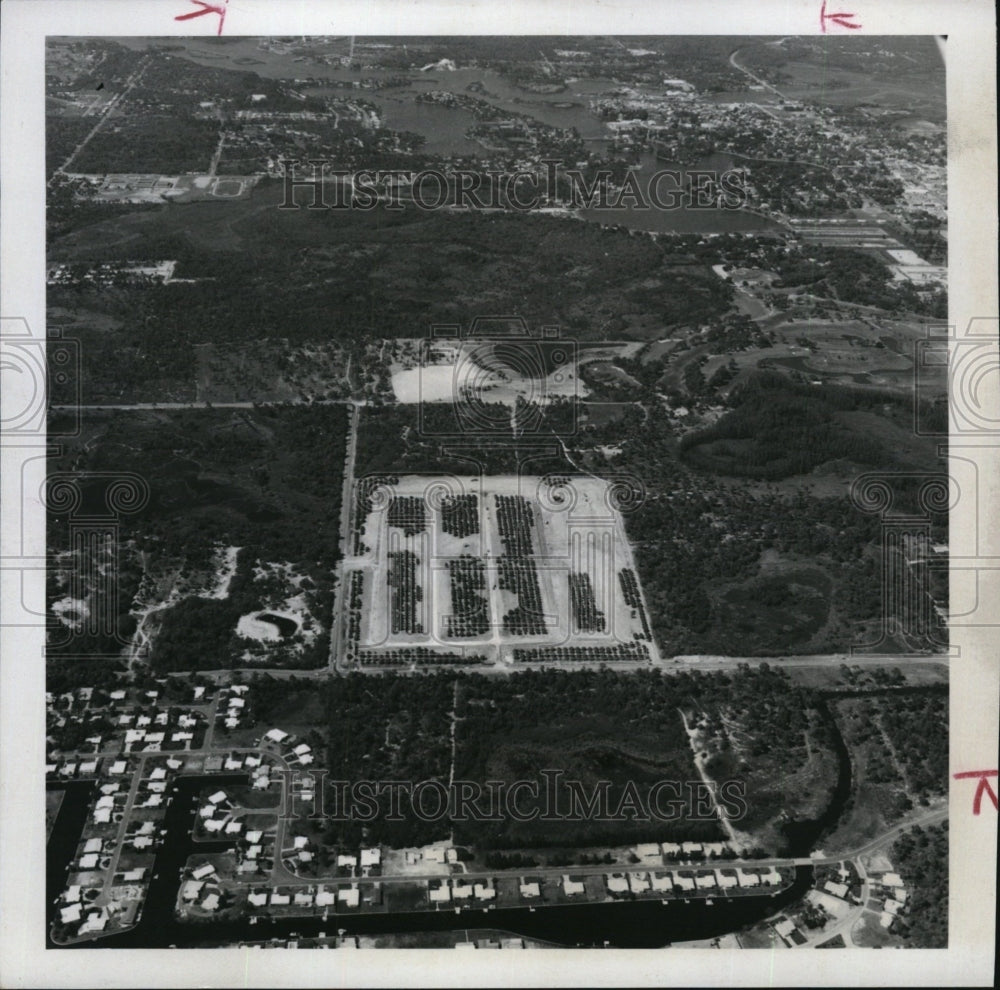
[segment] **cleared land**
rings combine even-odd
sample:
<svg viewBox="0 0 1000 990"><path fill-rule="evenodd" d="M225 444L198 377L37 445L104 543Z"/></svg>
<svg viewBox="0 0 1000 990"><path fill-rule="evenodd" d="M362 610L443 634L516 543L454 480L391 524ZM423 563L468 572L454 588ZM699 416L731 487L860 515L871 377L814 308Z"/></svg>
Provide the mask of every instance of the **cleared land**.
<svg viewBox="0 0 1000 990"><path fill-rule="evenodd" d="M612 483L587 476L498 476L470 477L411 475L396 478L372 491L363 518L357 520L359 537L353 556L344 561L349 581L363 585L356 639L347 656L366 665L416 661L415 648L463 652L472 659L499 662L587 662L658 659Z"/></svg>

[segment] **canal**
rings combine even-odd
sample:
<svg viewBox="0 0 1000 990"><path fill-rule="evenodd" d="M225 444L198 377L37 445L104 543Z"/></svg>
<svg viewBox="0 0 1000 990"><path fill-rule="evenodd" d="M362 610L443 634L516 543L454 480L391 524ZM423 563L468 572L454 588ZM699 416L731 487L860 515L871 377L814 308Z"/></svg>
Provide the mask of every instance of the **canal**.
<svg viewBox="0 0 1000 990"><path fill-rule="evenodd" d="M675 942L711 938L753 924L794 902L808 889L812 879L811 867L798 868L793 885L773 895L704 901L652 900L529 908L465 911L459 916L450 911L333 915L325 921L320 917L289 917L250 924L249 919L200 923L181 923L174 913L181 870L190 854L219 852L231 847L231 842L194 842L190 832L198 794L203 788L245 782L245 776L182 777L177 782L163 824L168 833L159 851L139 923L129 931L73 945L79 947L107 948L220 947L253 940L313 937L324 931L331 935L341 929L346 936L441 931L484 926L566 946L610 946L624 948L656 948ZM67 868L75 851L86 816L93 784L70 784L48 846L49 921L55 913L54 900L64 888Z"/></svg>

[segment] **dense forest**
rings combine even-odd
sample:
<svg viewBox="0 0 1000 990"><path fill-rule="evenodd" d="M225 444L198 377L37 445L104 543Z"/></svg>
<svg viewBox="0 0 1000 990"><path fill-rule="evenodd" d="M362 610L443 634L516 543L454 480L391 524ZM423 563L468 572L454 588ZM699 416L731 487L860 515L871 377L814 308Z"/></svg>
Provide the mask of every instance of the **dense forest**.
<svg viewBox="0 0 1000 990"><path fill-rule="evenodd" d="M326 689L329 706L328 766L334 780L448 780L450 769L452 711L456 716L454 779L486 787L486 781L535 781L544 793L543 770L562 770L554 814L525 823L502 814L499 821L424 822L403 804L400 820L387 819L388 795L384 795L382 814L371 822L330 822L327 842L355 843L364 828L367 839L402 846L432 841L455 829L455 837L484 851L524 847L609 844L615 842L723 837L716 817L694 811L696 798L683 784L698 778L681 713L704 721L717 755L713 772L720 783L731 777L747 781L748 822L756 828L793 806L801 797L776 790L774 780L779 764L785 780L829 754L828 742L812 714L815 702L810 693L794 687L779 669L765 665L754 670L744 665L732 674L681 673L671 677L650 671L622 674L606 669L578 672L528 671L501 680L464 674L438 673L419 677L350 675L333 680ZM633 788L642 796L659 779L680 782L681 800L671 821L628 810L626 793ZM600 781L607 781L609 808L623 809L616 823L558 813L571 805L567 781L576 781L587 796ZM275 681L267 686L276 707L284 693L300 690L295 684ZM518 806L530 813L533 799L527 794Z"/></svg>
<svg viewBox="0 0 1000 990"><path fill-rule="evenodd" d="M347 418L344 406L300 407L254 409L95 413L88 418L85 436L48 461L50 473L78 479L85 506L103 500L101 484L121 475L142 477L150 497L136 502L135 512L119 516L119 579L114 589L87 589L95 594L115 592L119 635L108 642L53 629L50 655L121 651L136 626L128 611L141 579L140 555L147 555L146 568L153 576L175 569L182 584L212 570L219 546L242 547L228 597L214 598L187 596L167 611L151 662L161 671L230 666L244 647L234 639L236 619L261 605L263 594L280 601L283 589L251 573L256 562L289 563L301 578L300 586L284 588L284 595L303 594L311 611L328 614L333 569L339 557L339 529ZM270 659L280 664L307 667L325 663L329 646L322 635L311 644L298 641L277 645ZM53 510L49 517L48 543L55 554L66 546L72 517ZM65 594L68 587L50 579L49 601Z"/></svg>
<svg viewBox="0 0 1000 990"><path fill-rule="evenodd" d="M898 838L892 848L892 860L897 873L902 877L910 893L906 914L902 921L900 932L907 946L915 948L948 948L948 921L949 887L948 852L949 837L947 820L942 825L923 828L918 826Z"/></svg>
<svg viewBox="0 0 1000 990"><path fill-rule="evenodd" d="M806 386L793 383L785 376L771 372L758 372L732 389L729 398L730 411L711 426L683 436L678 447L687 464L719 474L765 480L776 480L807 472L830 461L845 460L853 463L891 469L895 462L895 454L876 440L851 427L837 416L837 412L877 407L887 403L899 404L900 398L873 391L835 386Z"/></svg>

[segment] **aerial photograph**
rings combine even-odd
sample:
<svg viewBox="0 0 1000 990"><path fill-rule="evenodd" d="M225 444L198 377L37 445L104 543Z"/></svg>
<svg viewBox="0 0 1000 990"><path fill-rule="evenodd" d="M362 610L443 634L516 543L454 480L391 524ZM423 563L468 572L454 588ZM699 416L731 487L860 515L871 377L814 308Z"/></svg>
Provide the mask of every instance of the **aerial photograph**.
<svg viewBox="0 0 1000 990"><path fill-rule="evenodd" d="M809 36L49 37L45 49L47 405L46 517L46 948L814 949L948 947L949 612L947 128L943 37L842 34Z"/></svg>

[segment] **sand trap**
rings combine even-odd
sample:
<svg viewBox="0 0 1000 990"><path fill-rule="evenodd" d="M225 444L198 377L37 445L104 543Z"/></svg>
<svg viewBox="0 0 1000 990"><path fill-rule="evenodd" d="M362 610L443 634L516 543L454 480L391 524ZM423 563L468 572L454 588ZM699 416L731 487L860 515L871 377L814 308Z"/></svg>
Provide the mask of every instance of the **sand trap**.
<svg viewBox="0 0 1000 990"><path fill-rule="evenodd" d="M260 615L269 614L282 617L301 625L301 616L291 613L270 609L265 611L251 613L241 616L237 624L237 634L244 637L266 642L277 642L283 638L277 625L261 619Z"/></svg>

